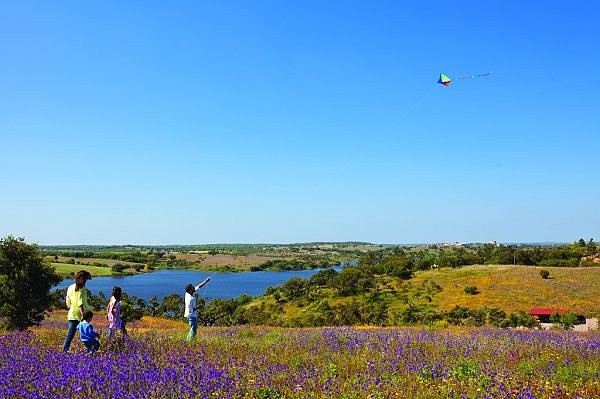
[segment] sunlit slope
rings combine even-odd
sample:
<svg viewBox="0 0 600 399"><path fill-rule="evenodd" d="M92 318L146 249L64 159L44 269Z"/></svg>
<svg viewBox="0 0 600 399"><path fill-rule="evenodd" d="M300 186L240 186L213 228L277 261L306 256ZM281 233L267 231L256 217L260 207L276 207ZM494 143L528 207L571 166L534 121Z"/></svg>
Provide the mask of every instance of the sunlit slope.
<svg viewBox="0 0 600 399"><path fill-rule="evenodd" d="M532 307L542 307L565 308L581 312L586 315L600 315L600 267L571 268L561 267L542 267L503 265L475 265L454 269L443 269L417 272L411 283L417 287L427 280L440 284L442 290L433 297L432 305L441 310L448 310L457 305L471 308L494 307L510 312L521 310L528 310ZM475 295L466 294L464 290L466 286L476 286L479 292ZM550 271L550 278L544 279L539 275L542 269Z"/></svg>

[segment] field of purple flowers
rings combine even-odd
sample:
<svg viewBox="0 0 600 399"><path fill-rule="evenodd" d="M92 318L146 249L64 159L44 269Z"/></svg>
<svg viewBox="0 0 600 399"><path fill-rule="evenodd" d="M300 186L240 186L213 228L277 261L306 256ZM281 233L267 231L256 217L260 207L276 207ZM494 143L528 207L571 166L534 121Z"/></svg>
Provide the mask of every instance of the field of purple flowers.
<svg viewBox="0 0 600 399"><path fill-rule="evenodd" d="M600 333L590 333L527 331L496 329L478 329L456 332L393 328L364 329L342 328L307 329L302 330L247 327L202 329L196 342L189 344L181 341L181 335L170 335L166 331L134 332L127 338L119 338L108 343L102 340L103 349L92 357L85 357L82 344L74 340L70 353L64 355L60 350L66 327L48 326L31 331L0 334L0 398L70 398L76 396L90 398L358 398L600 398Z"/></svg>

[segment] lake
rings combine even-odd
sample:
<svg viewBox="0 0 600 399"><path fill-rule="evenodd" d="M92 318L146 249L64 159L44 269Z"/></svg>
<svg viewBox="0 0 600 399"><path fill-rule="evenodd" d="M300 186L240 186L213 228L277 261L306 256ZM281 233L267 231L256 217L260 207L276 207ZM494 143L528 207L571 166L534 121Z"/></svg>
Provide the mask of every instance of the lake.
<svg viewBox="0 0 600 399"><path fill-rule="evenodd" d="M175 293L184 296L184 287L189 283L197 285L207 277L211 277L211 281L199 290L199 294L207 300L216 299L230 299L246 294L253 296L263 295L268 286L280 285L293 277L298 277L306 279L323 269L315 269L313 270L287 271L266 271L227 273L211 273L198 271L180 270L163 270L130 276L110 277L95 277L86 283L86 287L96 296L101 290L107 298L111 295L113 286L118 285L129 295L148 300L155 295L161 303L165 296ZM66 288L75 281L71 279L66 279L53 288L55 289ZM334 267L335 270L340 271L342 267Z"/></svg>

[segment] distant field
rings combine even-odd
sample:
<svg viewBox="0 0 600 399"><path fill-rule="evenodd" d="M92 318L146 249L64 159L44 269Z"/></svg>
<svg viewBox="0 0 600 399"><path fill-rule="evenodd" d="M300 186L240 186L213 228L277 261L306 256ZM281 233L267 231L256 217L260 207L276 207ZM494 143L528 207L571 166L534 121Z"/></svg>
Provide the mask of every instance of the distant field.
<svg viewBox="0 0 600 399"><path fill-rule="evenodd" d="M123 261L119 260L102 258L75 258L59 256L55 261L57 263L63 263L68 264L70 259L77 260L78 264L86 266L89 265L98 266L98 264L103 265L110 267L114 266L116 264L130 265L132 266L136 264L133 262Z"/></svg>
<svg viewBox="0 0 600 399"><path fill-rule="evenodd" d="M85 270L90 272L94 276L111 276L111 268L107 267L92 266L86 265L76 264L56 263L52 263L52 266L54 266L57 273L62 276L65 277L74 275L77 271L81 270Z"/></svg>
<svg viewBox="0 0 600 399"><path fill-rule="evenodd" d="M229 265L249 270L252 266L257 266L269 260L273 260L274 256L254 255L240 255L220 254L210 255L209 253L199 252L189 252L185 253L177 252L172 253L179 260L183 260L189 262L193 262L197 263L198 267L204 267L208 268L213 267L225 266Z"/></svg>
<svg viewBox="0 0 600 399"><path fill-rule="evenodd" d="M470 308L495 307L510 312L538 307L566 308L575 311L579 311L586 315L600 316L600 267L580 267L576 268L560 267L544 267L501 265L476 265L452 269L443 269L417 272L415 278L410 281L412 285L417 286L428 280L440 285L443 289L433 297L432 305L441 310L448 310L457 305ZM469 295L464 292L465 286L476 286L481 293L474 295ZM540 273L542 269L549 270L551 279L542 279Z"/></svg>

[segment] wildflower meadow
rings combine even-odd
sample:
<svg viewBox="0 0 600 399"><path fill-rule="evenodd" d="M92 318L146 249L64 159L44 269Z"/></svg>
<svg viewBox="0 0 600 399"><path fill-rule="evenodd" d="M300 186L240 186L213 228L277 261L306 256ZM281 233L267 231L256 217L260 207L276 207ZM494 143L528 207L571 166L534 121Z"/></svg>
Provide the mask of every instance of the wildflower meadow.
<svg viewBox="0 0 600 399"><path fill-rule="evenodd" d="M108 342L102 337L102 349L92 357L86 357L81 342L74 342L69 353L63 355L61 348L67 323L51 320L27 332L6 332L0 335L0 398L70 398L76 396L90 398L444 398L600 398L600 333L501 329L438 330L407 328L347 328L289 329L249 327L201 328L194 343L184 343L186 324L177 322L162 326L160 320L145 317L138 328L131 326L129 336L119 337Z"/></svg>

